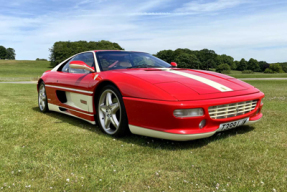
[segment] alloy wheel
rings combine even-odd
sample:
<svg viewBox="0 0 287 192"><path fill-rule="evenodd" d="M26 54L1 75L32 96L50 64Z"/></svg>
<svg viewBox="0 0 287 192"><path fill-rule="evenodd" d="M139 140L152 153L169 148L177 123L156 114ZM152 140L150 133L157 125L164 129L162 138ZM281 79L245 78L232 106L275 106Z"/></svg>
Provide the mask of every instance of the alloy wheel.
<svg viewBox="0 0 287 192"><path fill-rule="evenodd" d="M46 100L47 100L45 88L44 84L41 84L40 88L39 89L39 95L38 97L39 107L41 111L44 111L46 106Z"/></svg>
<svg viewBox="0 0 287 192"><path fill-rule="evenodd" d="M102 93L100 97L98 106L99 120L104 131L109 134L111 135L115 133L116 133L120 126L121 120L121 105L118 97L115 92L110 89L107 89Z"/></svg>

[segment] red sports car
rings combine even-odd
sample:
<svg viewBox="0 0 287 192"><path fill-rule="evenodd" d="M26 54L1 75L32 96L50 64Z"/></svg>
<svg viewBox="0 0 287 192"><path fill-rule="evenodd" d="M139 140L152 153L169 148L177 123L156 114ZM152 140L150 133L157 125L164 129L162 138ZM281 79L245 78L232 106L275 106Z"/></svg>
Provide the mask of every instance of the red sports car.
<svg viewBox="0 0 287 192"><path fill-rule="evenodd" d="M136 134L165 139L183 141L208 137L218 132L259 121L262 117L261 109L263 105L262 101L264 94L254 87L244 82L229 76L209 71L176 68L176 63L169 64L147 53L122 51L104 51L89 51L77 54L67 59L51 70L44 73L38 82L38 99L39 107L42 112L55 111L82 119L92 124L97 124L105 133L115 136L122 136L129 132Z"/></svg>

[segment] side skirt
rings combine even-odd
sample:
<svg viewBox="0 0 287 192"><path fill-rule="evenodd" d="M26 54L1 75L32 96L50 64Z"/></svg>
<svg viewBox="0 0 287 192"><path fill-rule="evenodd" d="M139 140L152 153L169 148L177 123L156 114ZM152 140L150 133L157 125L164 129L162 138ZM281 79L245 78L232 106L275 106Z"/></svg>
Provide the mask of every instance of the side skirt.
<svg viewBox="0 0 287 192"><path fill-rule="evenodd" d="M50 111L53 111L68 115L81 119L90 123L94 125L97 123L95 121L91 121L80 117L65 111L61 111L60 108L60 106L48 103L48 107ZM81 113L83 112L79 112L77 113Z"/></svg>

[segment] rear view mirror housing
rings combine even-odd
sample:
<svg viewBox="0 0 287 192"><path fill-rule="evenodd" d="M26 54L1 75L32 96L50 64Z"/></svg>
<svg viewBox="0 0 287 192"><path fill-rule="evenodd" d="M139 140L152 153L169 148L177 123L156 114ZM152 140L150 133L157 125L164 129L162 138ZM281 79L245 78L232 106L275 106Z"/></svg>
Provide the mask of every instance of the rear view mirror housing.
<svg viewBox="0 0 287 192"><path fill-rule="evenodd" d="M84 62L83 61L79 61L75 60L77 61L71 61L69 65L70 68L77 69L83 69L87 70L91 72L95 72L95 70L93 69Z"/></svg>
<svg viewBox="0 0 287 192"><path fill-rule="evenodd" d="M175 62L171 62L172 67L176 68L177 67L177 63Z"/></svg>

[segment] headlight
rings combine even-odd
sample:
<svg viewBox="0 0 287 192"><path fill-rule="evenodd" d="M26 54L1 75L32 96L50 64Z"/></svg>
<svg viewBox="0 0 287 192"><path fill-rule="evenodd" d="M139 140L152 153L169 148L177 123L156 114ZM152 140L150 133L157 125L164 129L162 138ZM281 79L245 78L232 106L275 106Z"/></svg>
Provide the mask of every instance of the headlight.
<svg viewBox="0 0 287 192"><path fill-rule="evenodd" d="M262 97L260 105L263 105L263 101L264 97L263 99Z"/></svg>
<svg viewBox="0 0 287 192"><path fill-rule="evenodd" d="M178 109L173 112L174 116L177 117L192 117L203 116L204 114L204 112L202 108L197 108L193 109Z"/></svg>

